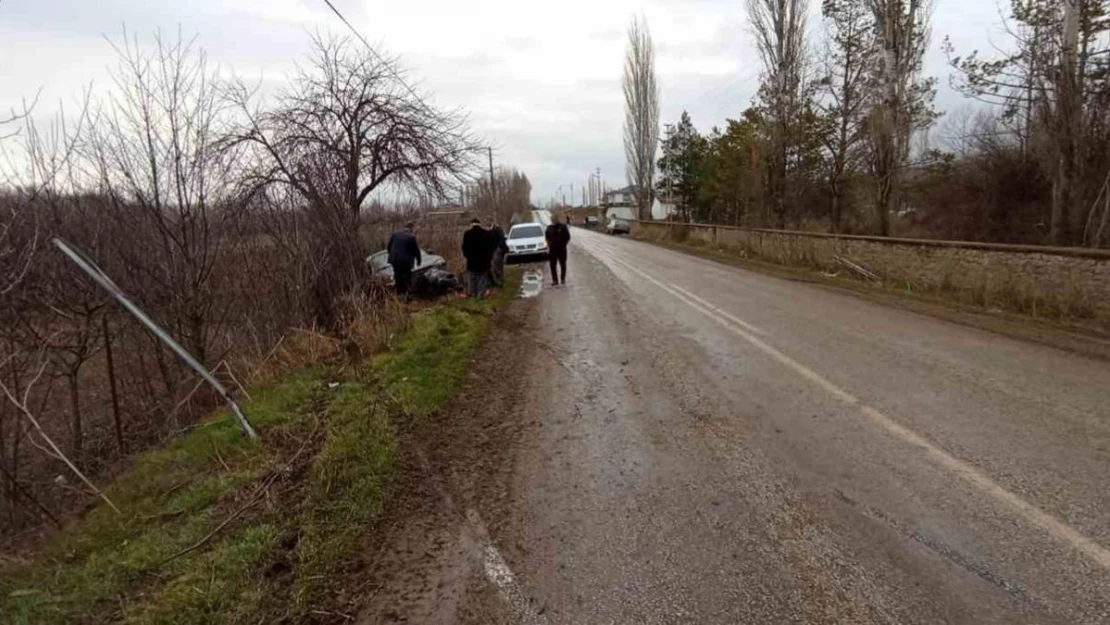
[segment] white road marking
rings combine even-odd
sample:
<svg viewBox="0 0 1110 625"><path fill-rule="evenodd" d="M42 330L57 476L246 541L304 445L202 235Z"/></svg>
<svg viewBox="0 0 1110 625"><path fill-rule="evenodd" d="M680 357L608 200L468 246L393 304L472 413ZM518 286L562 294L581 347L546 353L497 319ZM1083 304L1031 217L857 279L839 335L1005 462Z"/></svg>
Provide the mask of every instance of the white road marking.
<svg viewBox="0 0 1110 625"><path fill-rule="evenodd" d="M592 252L624 267L710 317L780 363L845 403L858 407L861 413L873 423L905 442L918 448L935 463L962 478L973 487L1009 507L1028 522L1040 528L1059 541L1068 545L1085 555L1106 570L1110 571L1110 549L1087 537L1071 526L1025 500L996 482L973 465L953 456L935 444L876 409L865 404L861 400L813 370L798 362L756 336L730 315L726 317L696 302L701 298L692 299L683 295L679 287L662 282L603 249L591 248Z"/></svg>
<svg viewBox="0 0 1110 625"><path fill-rule="evenodd" d="M512 608L522 625L539 625L547 621L538 611L522 590L515 576L490 538L484 524L475 510L471 509L467 511L466 518L470 529L481 548L483 569L486 577L499 591Z"/></svg>
<svg viewBox="0 0 1110 625"><path fill-rule="evenodd" d="M709 309L731 321L737 325L751 332L761 336L766 336L766 333L760 329L748 323L725 311L683 288L673 284L669 286L685 295L688 298L700 303L704 307Z"/></svg>
<svg viewBox="0 0 1110 625"><path fill-rule="evenodd" d="M513 610L519 622L523 625L542 625L547 622L524 593L517 579L490 537L485 525L477 511L470 509L463 515L444 485L438 473L433 470L425 452L421 447L416 446L416 455L423 469L430 477L433 485L450 514L464 521L462 532L459 538L466 545L473 545L476 551L475 555L480 557L484 573L488 581L497 587L502 596Z"/></svg>

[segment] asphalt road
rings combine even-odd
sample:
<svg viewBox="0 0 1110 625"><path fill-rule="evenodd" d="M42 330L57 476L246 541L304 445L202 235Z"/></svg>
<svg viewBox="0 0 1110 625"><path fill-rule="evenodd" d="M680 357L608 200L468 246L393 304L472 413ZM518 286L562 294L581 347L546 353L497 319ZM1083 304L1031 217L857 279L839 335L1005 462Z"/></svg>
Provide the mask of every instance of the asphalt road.
<svg viewBox="0 0 1110 625"><path fill-rule="evenodd" d="M567 288L546 289L538 300L541 348L523 370L513 371L531 427L513 455L509 511L484 511L493 530L486 572L508 596L526 596L536 608L518 614L525 621L559 623L1110 623L1110 364L866 301L832 289L769 277L628 240L574 229Z"/></svg>

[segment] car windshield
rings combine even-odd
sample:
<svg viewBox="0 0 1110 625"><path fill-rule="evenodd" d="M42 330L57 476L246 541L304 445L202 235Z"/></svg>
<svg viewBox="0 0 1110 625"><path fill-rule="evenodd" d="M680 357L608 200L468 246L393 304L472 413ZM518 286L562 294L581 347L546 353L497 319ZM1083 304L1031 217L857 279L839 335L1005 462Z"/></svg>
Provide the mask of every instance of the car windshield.
<svg viewBox="0 0 1110 625"><path fill-rule="evenodd" d="M518 227L511 230L509 237L511 239L534 238L543 236L543 230L541 226L537 225L530 225L528 226Z"/></svg>

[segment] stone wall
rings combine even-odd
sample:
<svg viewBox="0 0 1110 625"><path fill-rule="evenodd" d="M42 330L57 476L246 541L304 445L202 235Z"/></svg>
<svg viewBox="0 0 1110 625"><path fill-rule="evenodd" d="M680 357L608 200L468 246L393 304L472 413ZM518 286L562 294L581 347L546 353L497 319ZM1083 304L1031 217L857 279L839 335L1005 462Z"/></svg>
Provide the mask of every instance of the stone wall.
<svg viewBox="0 0 1110 625"><path fill-rule="evenodd" d="M632 229L632 236L647 240L689 243L733 252L741 256L789 266L804 267L866 281L870 272L887 288L948 294L965 303L1052 318L1089 319L1110 330L1110 251L1079 248L1059 248L963 242L886 238L658 222L635 222Z"/></svg>

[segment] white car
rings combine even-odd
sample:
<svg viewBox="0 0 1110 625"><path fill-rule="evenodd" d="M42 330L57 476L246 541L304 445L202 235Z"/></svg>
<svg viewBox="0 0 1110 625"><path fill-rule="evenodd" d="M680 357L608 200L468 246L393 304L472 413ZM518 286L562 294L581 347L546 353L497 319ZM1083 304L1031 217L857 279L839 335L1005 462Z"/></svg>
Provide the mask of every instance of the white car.
<svg viewBox="0 0 1110 625"><path fill-rule="evenodd" d="M544 258L548 257L548 249L544 234L544 227L538 223L523 223L512 226L507 237L507 244L509 249L506 260L520 260L533 257Z"/></svg>
<svg viewBox="0 0 1110 625"><path fill-rule="evenodd" d="M619 217L612 217L606 227L606 232L611 235L622 234L630 234L630 225L628 221Z"/></svg>
<svg viewBox="0 0 1110 625"><path fill-rule="evenodd" d="M634 218L634 214L632 208L628 207L610 207L606 213L607 219L606 228L606 232L611 235L620 234L626 234L630 233L630 223Z"/></svg>

